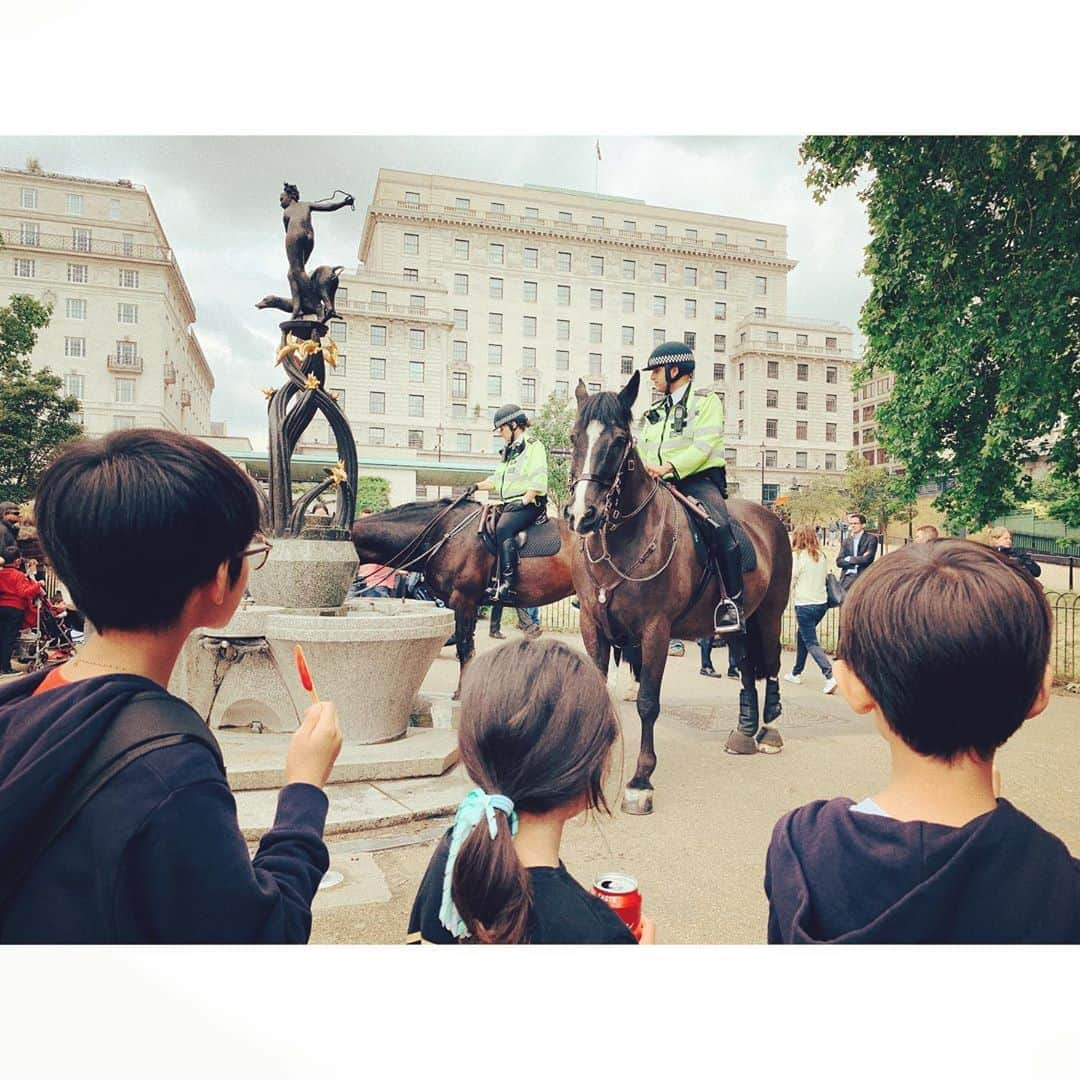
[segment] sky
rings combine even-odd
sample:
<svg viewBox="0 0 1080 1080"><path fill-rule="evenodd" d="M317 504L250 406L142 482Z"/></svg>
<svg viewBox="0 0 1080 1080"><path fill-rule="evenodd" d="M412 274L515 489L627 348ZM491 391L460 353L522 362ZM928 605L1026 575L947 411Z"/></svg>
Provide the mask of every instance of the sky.
<svg viewBox="0 0 1080 1080"><path fill-rule="evenodd" d="M337 187L355 195L357 210L322 215L317 222L313 265L342 264L354 270L361 232L379 168L396 168L518 185L530 183L592 192L596 182L595 137L389 137L268 137L264 136L72 137L0 136L0 166L22 168L34 156L45 171L108 180L123 178L147 186L198 311L195 329L217 382L212 401L213 419L225 421L230 434L247 435L257 447L266 445L265 403L259 388L270 383L281 313L255 310L254 301L267 294L288 294L278 195L285 180L298 184L304 199L324 197ZM788 315L835 320L855 330L870 283L860 273L868 235L865 212L853 189L837 192L823 206L813 202L798 158L798 137L609 137L600 138L599 192L641 199L653 205L762 220L788 226L788 254L800 264L789 274Z"/></svg>

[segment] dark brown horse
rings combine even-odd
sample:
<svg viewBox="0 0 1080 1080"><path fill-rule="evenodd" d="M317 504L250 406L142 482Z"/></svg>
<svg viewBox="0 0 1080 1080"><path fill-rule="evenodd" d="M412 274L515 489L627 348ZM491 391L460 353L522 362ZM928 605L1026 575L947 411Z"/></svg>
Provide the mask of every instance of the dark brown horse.
<svg viewBox="0 0 1080 1080"><path fill-rule="evenodd" d="M631 408L638 394L639 376L636 372L621 392L588 395L580 380L577 388L578 414L572 441L571 488L563 517L580 537L573 550L572 583L581 603L581 631L587 652L606 675L612 646L620 646L635 666L641 665L637 705L642 731L637 766L624 794L623 811L642 815L652 812L652 774L655 769L654 727L659 711L659 695L671 637L698 639L713 635L713 612L722 595L714 575L705 580L705 567L695 550L687 512L664 483L649 477L633 444ZM779 684L781 618L788 600L793 562L784 526L766 507L733 497L727 507L749 537L756 555L756 568L744 574L744 608L747 618L746 634L733 639L742 679L738 725L728 738L726 748L733 753L777 752L783 745L779 733L767 726L781 715ZM760 726L756 679L765 679L764 726Z"/></svg>
<svg viewBox="0 0 1080 1080"><path fill-rule="evenodd" d="M352 539L361 563L369 562L422 572L430 591L455 613L456 653L462 669L473 654L477 611L485 602L484 592L493 575L494 559L477 535L481 506L475 501L464 499L415 502L358 518L353 527ZM570 595L573 590L570 567L572 540L566 525L559 520L560 550L552 556L530 557L523 551L517 579L518 607L547 605Z"/></svg>

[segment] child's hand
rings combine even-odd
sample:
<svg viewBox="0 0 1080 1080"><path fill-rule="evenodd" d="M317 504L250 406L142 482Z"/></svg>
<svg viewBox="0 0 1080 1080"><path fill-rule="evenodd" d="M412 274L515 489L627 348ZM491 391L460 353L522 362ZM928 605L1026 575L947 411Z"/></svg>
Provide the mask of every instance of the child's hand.
<svg viewBox="0 0 1080 1080"><path fill-rule="evenodd" d="M656 945L656 922L651 918L646 916L642 916L641 925L642 929L638 944L647 945Z"/></svg>
<svg viewBox="0 0 1080 1080"><path fill-rule="evenodd" d="M328 700L309 706L306 711L301 725L290 742L285 771L285 783L308 783L321 788L325 785L342 745L342 737L335 705Z"/></svg>

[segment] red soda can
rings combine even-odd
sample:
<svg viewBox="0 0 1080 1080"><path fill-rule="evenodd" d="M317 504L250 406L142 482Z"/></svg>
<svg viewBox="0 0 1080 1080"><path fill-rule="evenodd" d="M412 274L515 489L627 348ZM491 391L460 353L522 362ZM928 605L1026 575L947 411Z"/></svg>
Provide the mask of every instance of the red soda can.
<svg viewBox="0 0 1080 1080"><path fill-rule="evenodd" d="M636 880L627 874L619 872L611 872L600 875L594 882L592 892L611 907L615 913L628 927L637 939L640 940L643 928L642 923L642 899Z"/></svg>

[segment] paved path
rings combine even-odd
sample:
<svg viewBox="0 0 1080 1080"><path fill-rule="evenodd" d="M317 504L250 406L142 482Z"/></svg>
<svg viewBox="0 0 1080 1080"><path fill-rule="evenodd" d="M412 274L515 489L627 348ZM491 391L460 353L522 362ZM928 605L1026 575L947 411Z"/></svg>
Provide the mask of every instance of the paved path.
<svg viewBox="0 0 1080 1080"><path fill-rule="evenodd" d="M765 940L767 908L762 887L765 854L773 824L786 810L815 798L847 795L857 799L881 786L887 772L887 751L869 719L854 716L839 695L823 696L820 674L808 670L800 687L782 683L785 712L780 724L786 744L782 754L749 758L724 754L722 744L736 717L738 685L735 680L709 680L698 675L697 648L688 642L687 657L670 659L657 731L656 810L649 818L623 816L618 809L619 786L613 777L610 787L615 815L569 824L562 851L569 871L585 884L605 869L625 869L639 878L647 911L656 918L663 943L757 943ZM445 819L330 842L332 868L345 874L345 883L320 893L315 902L313 943L399 943L403 938L413 897L435 843L450 822ZM1045 715L1027 723L999 755L1005 795L1080 854L1080 695L1055 694ZM621 775L632 774L640 730L634 705L621 706L626 743ZM451 650L444 650L424 685L431 689L449 689L457 676ZM491 647L482 622L479 648ZM567 643L580 648L580 639L565 637Z"/></svg>

